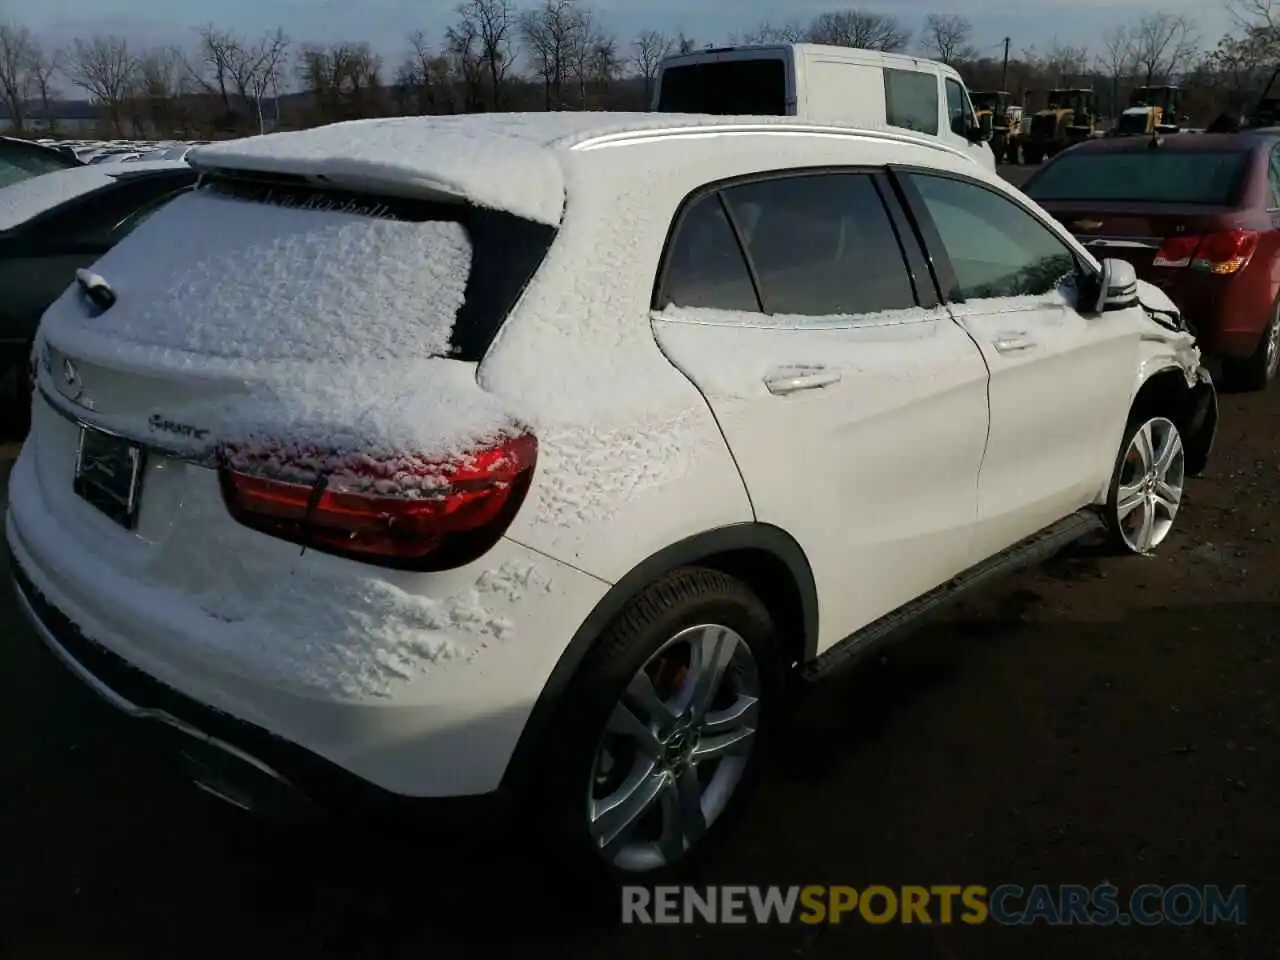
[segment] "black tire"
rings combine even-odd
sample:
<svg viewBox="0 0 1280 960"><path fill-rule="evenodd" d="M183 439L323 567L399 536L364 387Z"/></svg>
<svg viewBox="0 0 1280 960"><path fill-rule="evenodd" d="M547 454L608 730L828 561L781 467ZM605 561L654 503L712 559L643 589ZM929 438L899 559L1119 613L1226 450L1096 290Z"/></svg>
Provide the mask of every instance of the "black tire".
<svg viewBox="0 0 1280 960"><path fill-rule="evenodd" d="M1233 391L1254 392L1266 389L1280 370L1280 346L1275 338L1280 338L1280 300L1273 306L1269 323L1262 333L1254 353L1246 359L1223 359L1223 378L1225 387Z"/></svg>
<svg viewBox="0 0 1280 960"><path fill-rule="evenodd" d="M0 369L0 442L22 441L29 431L31 412L31 386L30 377L24 365L15 364L7 369Z"/></svg>
<svg viewBox="0 0 1280 960"><path fill-rule="evenodd" d="M1040 148L1032 147L1023 147L1023 156L1024 162L1028 165L1037 165L1043 160L1043 153Z"/></svg>
<svg viewBox="0 0 1280 960"><path fill-rule="evenodd" d="M1158 421L1178 435L1179 444L1183 444L1175 416L1147 406L1135 408L1128 421L1117 455L1104 509L1104 515L1109 543L1113 551L1122 555L1143 554L1126 538L1119 515L1119 494L1126 475L1127 456L1136 434L1147 424ZM1179 494L1186 479L1186 453L1184 444L1181 456L1182 474L1179 485ZM1159 543L1152 549L1158 549Z"/></svg>
<svg viewBox="0 0 1280 960"><path fill-rule="evenodd" d="M690 879L734 827L752 794L781 716L786 672L772 615L756 595L743 582L714 570L692 567L671 572L645 589L606 629L584 659L563 698L541 750L528 799L538 821L546 856L579 890L595 893L593 906L617 909L617 889L623 884L649 885ZM761 692L752 751L725 807L698 843L674 863L650 870L623 870L605 860L588 829L588 795L597 772L596 762L608 721L628 685L661 648L684 629L710 623L726 626L740 635L753 656Z"/></svg>

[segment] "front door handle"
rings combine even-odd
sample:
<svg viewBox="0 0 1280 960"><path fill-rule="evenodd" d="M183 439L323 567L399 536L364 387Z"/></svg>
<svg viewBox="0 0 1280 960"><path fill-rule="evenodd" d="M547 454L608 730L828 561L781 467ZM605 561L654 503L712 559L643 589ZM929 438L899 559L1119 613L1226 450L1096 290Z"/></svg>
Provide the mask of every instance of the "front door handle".
<svg viewBox="0 0 1280 960"><path fill-rule="evenodd" d="M840 382L842 376L840 372L822 368L807 368L802 367L780 369L771 372L764 377L764 382L769 392L775 395L786 395L801 391L823 388Z"/></svg>
<svg viewBox="0 0 1280 960"><path fill-rule="evenodd" d="M1034 341L1024 334L1017 333L1001 334L992 342L996 351L1002 354L1015 353L1032 349L1035 345Z"/></svg>

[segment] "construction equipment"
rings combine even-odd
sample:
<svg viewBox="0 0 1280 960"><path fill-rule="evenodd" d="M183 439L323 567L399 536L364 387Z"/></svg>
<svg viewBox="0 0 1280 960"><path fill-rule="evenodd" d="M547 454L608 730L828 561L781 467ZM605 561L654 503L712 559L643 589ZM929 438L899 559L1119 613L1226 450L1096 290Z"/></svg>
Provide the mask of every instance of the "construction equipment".
<svg viewBox="0 0 1280 960"><path fill-rule="evenodd" d="M1021 148L1021 129L1023 118L1023 106L1012 104L1012 95L1006 91L971 91L970 96L980 128L989 135L989 143L997 161L1013 164L1019 163Z"/></svg>
<svg viewBox="0 0 1280 960"><path fill-rule="evenodd" d="M1023 139L1022 152L1025 163L1036 164L1043 159L1095 135L1097 120L1093 105L1094 90L1084 88L1061 88L1049 91L1046 108L1036 112L1031 118L1026 135Z"/></svg>
<svg viewBox="0 0 1280 960"><path fill-rule="evenodd" d="M1112 132L1116 136L1171 134L1180 132L1185 118L1181 113L1182 92L1179 87L1172 85L1137 86L1131 93L1129 107L1124 110Z"/></svg>

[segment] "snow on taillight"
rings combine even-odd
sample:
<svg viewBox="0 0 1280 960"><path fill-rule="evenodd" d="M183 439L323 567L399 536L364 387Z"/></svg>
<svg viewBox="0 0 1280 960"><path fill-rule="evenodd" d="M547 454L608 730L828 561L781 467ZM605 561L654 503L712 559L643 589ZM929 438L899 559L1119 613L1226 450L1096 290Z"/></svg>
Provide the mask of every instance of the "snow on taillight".
<svg viewBox="0 0 1280 960"><path fill-rule="evenodd" d="M1260 235L1255 231L1243 229L1233 229L1205 236L1195 235L1186 235L1167 238L1153 260L1153 267L1186 268L1222 275L1232 275L1247 266L1256 250Z"/></svg>
<svg viewBox="0 0 1280 960"><path fill-rule="evenodd" d="M307 448L224 446L220 453L219 475L224 503L234 519L252 529L314 549L382 565L426 571L458 567L480 557L503 535L523 501L537 460L537 440L523 432L445 460L404 455L392 457L341 455Z"/></svg>

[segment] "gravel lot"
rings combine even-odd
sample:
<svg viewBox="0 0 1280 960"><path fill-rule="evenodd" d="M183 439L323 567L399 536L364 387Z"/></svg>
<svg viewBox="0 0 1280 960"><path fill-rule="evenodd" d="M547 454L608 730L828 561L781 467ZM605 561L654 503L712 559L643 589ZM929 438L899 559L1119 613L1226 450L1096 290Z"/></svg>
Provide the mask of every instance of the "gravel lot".
<svg viewBox="0 0 1280 960"><path fill-rule="evenodd" d="M751 929L597 929L538 881L537 867L456 850L275 830L220 805L162 771L135 741L135 730L45 658L5 588L0 595L0 958L223 957L228 950L315 958L465 956L486 945L529 946L559 957L636 957L850 956L859 948L878 958L1276 957L1269 914L1280 873L1274 806L1280 773L1266 758L1275 756L1280 553L1276 515L1280 477L1280 396L1223 396L1223 426L1210 474L1191 487L1177 528L1158 558L1119 560L1078 549L993 590L873 666L822 687L797 715L789 756L775 768L735 843L708 883L1118 883L1249 884L1252 902L1250 927L1055 929L834 927Z"/></svg>

